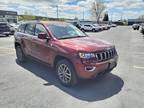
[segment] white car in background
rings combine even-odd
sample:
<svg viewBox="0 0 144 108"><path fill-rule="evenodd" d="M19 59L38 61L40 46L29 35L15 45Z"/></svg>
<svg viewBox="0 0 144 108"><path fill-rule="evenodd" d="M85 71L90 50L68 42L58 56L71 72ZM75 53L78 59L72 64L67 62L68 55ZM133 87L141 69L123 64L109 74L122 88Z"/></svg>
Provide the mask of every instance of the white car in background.
<svg viewBox="0 0 144 108"><path fill-rule="evenodd" d="M103 30L101 26L100 25L96 23L97 24L92 24L99 29L97 30L99 31Z"/></svg>
<svg viewBox="0 0 144 108"><path fill-rule="evenodd" d="M107 30L111 28L111 26L107 24L104 24L105 28L105 30Z"/></svg>
<svg viewBox="0 0 144 108"><path fill-rule="evenodd" d="M105 26L101 24L99 25L101 29L101 30L105 30Z"/></svg>
<svg viewBox="0 0 144 108"><path fill-rule="evenodd" d="M144 33L144 24L143 22L140 26L140 31L143 35Z"/></svg>
<svg viewBox="0 0 144 108"><path fill-rule="evenodd" d="M9 25L15 29L16 31L18 28L19 24L17 23L10 23Z"/></svg>
<svg viewBox="0 0 144 108"><path fill-rule="evenodd" d="M95 32L99 31L99 27L96 26L92 24L82 24L80 28L83 32L87 31L91 31Z"/></svg>
<svg viewBox="0 0 144 108"><path fill-rule="evenodd" d="M111 27L117 27L117 25L115 24L110 24Z"/></svg>
<svg viewBox="0 0 144 108"><path fill-rule="evenodd" d="M133 24L132 27L134 30L139 30L140 26L139 24Z"/></svg>

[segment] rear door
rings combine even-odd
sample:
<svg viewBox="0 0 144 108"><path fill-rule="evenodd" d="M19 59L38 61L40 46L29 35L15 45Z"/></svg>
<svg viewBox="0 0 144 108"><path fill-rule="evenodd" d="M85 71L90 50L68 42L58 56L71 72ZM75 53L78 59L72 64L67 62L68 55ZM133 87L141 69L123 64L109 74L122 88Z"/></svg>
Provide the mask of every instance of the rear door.
<svg viewBox="0 0 144 108"><path fill-rule="evenodd" d="M31 51L32 53L32 50L31 43L33 35L34 35L34 33L35 27L34 29L35 25L36 24L31 23L33 24L30 23L28 24L26 24L25 27L24 33L21 34L22 43L24 50L27 55L32 55Z"/></svg>

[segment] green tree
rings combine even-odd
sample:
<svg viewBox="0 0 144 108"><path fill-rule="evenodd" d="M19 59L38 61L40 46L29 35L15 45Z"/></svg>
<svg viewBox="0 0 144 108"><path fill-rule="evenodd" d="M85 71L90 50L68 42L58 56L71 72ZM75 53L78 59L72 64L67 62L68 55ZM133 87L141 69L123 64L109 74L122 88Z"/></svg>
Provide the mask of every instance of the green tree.
<svg viewBox="0 0 144 108"><path fill-rule="evenodd" d="M105 13L104 16L103 21L109 21L109 18L108 13Z"/></svg>

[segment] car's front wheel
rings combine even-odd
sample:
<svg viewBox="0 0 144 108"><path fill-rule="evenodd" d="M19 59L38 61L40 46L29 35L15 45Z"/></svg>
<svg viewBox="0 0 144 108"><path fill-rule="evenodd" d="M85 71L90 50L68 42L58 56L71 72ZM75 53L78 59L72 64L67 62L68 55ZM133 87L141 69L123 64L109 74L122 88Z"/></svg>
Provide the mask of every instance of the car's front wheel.
<svg viewBox="0 0 144 108"><path fill-rule="evenodd" d="M19 46L16 47L16 52L17 60L20 62L24 62L26 59L25 54L23 52L22 48Z"/></svg>
<svg viewBox="0 0 144 108"><path fill-rule="evenodd" d="M69 87L74 85L77 84L78 80L75 70L72 64L72 63L67 60L63 59L65 60L62 60L58 61L57 65L56 66L57 75L60 82L65 86L69 86Z"/></svg>

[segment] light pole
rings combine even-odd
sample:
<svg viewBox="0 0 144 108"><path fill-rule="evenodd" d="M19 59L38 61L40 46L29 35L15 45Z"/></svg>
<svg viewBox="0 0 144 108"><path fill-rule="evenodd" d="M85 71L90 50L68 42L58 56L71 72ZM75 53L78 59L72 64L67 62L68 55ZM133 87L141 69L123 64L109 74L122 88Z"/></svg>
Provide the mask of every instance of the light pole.
<svg viewBox="0 0 144 108"><path fill-rule="evenodd" d="M113 13L111 13L111 23L113 20Z"/></svg>
<svg viewBox="0 0 144 108"><path fill-rule="evenodd" d="M121 13L121 22L123 19L123 13Z"/></svg>
<svg viewBox="0 0 144 108"><path fill-rule="evenodd" d="M83 8L83 22L84 20L85 15L84 14L85 14L84 11L84 6Z"/></svg>
<svg viewBox="0 0 144 108"><path fill-rule="evenodd" d="M57 20L59 17L59 9L58 5L56 6L57 10Z"/></svg>

